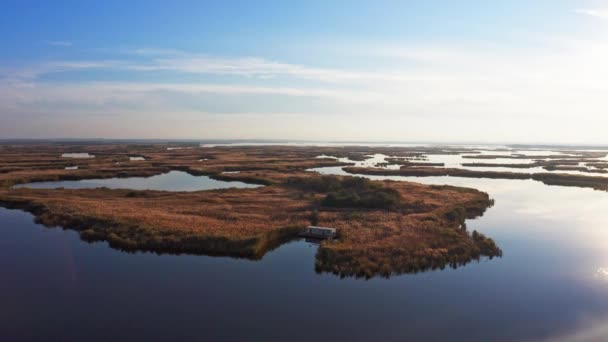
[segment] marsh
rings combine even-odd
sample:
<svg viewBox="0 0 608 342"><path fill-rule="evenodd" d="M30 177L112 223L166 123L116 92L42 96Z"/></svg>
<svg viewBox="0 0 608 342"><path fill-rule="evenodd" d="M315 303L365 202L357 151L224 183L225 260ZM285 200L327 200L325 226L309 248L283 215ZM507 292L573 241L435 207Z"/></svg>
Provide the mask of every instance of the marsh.
<svg viewBox="0 0 608 342"><path fill-rule="evenodd" d="M359 340L378 338L385 340L467 338L471 340L502 340L539 339L574 333L590 324L584 317L606 317L608 313L608 289L603 270L607 267L603 249L608 239L602 228L608 225L608 217L601 208L608 206L608 193L585 188L550 186L532 180L437 177L361 176L376 180L412 181L436 185L446 184L483 190L494 199L494 205L479 218L467 221L467 228L490 236L503 251L501 258L485 259L457 267L367 279L319 272L314 262L321 246L296 239L274 248L260 258L248 259L199 255L173 255L134 251L125 252L109 247L107 242L84 242L75 231L49 228L33 222L32 215L19 210L0 209L3 239L0 251L4 271L3 312L12 312L11 324L2 326L2 338L17 337L28 326L39 327L28 334L34 340L49 335L104 340L117 336L147 337L153 339L200 337L199 322L203 320L216 328L206 330L205 337L230 339L283 338L306 340L320 337L321 331L299 329L299 322L321 305L325 308L322 315L336 324L322 331L322 335ZM221 181L180 171L172 171L154 176L42 182L18 185L52 191L58 187L91 191L135 191L133 200L144 201L150 189L174 192L210 190L244 184L253 191L257 185L237 181ZM341 159L347 165L373 166L384 162L390 151L383 151L387 155L374 153L360 161ZM95 323L117 327L92 337L93 324L84 314L94 307L98 313ZM219 175L225 171L217 168L234 149L219 148L208 167ZM247 329L269 319L283 322L277 328L257 334ZM340 166L325 166L307 171L331 175L347 175ZM275 174L256 171L230 172L225 177L264 177ZM449 161L454 155L427 154L425 160L440 161L450 167L458 166ZM439 319L449 323L449 329L430 329ZM162 318L164 324L151 327L148 320ZM201 164L195 152L191 152L192 165ZM120 327L125 317L130 317L130 328ZM296 158L291 163L304 166L311 165ZM62 317L61 323L54 323L53 317ZM264 309L264 315L249 314ZM124 302L140 303L125 307ZM206 310L214 302L215 310ZM379 326L392 327L378 331ZM25 314L35 309L36 315ZM500 338L493 333L501 330ZM488 319L500 315L500 320Z"/></svg>

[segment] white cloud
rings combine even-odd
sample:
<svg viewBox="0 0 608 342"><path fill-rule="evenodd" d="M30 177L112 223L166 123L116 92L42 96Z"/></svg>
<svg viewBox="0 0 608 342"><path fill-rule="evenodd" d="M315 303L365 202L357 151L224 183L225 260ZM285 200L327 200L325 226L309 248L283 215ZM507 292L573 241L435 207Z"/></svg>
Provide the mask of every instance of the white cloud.
<svg viewBox="0 0 608 342"><path fill-rule="evenodd" d="M2 81L6 84L11 83L15 83L28 81L34 81L45 75L69 71L80 70L103 69L114 69L119 68L122 63L115 61L57 61L53 62L47 62L15 68L6 68L0 69L0 81Z"/></svg>
<svg viewBox="0 0 608 342"><path fill-rule="evenodd" d="M371 46L354 53L367 54L377 62L361 68L352 65L334 68L283 62L259 57L228 58L161 49L137 49L112 55L113 60L65 61L47 62L11 70L3 69L4 78L0 80L0 110L12 113L83 113L104 110L147 113L196 111L208 116L198 99L204 96L207 106L214 97L200 94L218 94L217 100L252 105L252 111L279 112L285 108L274 103L302 106L303 101L324 100L318 104L305 107L311 115L334 113L355 128L363 121L349 123L349 117L366 115L375 118L379 126L382 122L424 127L441 136L451 137L475 133L470 131L474 126L488 137L515 138L525 134L556 139L574 134L586 138L601 140L604 136L600 128L608 124L604 111L607 106L608 80L608 40L552 39L544 44L527 48L503 46L497 43L460 44L389 44L382 46ZM82 70L109 70L115 75L123 74L122 81L101 81L91 72L87 81L72 80L51 81L42 77L48 74ZM173 81L163 80L158 71L171 75ZM135 81L134 74L146 76ZM371 132L373 122L364 128ZM399 125L389 131L399 132ZM189 81L179 82L180 76Z"/></svg>
<svg viewBox="0 0 608 342"><path fill-rule="evenodd" d="M587 15L603 19L608 19L608 9L577 9L576 12L578 13Z"/></svg>
<svg viewBox="0 0 608 342"><path fill-rule="evenodd" d="M388 71L364 71L313 67L297 64L280 62L257 57L231 58L206 56L194 54L180 53L170 56L168 51L162 51L162 56L145 63L124 65L125 69L140 71L156 71L160 70L194 74L210 74L260 78L291 77L322 82L341 83L354 81L375 80L397 81L404 75L396 75ZM146 49L147 54L151 51Z"/></svg>
<svg viewBox="0 0 608 342"><path fill-rule="evenodd" d="M272 87L245 85L226 85L195 83L148 83L126 82L72 82L70 83L28 83L0 85L0 98L4 104L14 103L17 101L21 103L29 103L42 101L57 102L71 102L98 103L115 99L125 99L134 98L138 95L147 94L152 97L154 93L163 92L170 92L195 95L202 93L233 95L251 94L256 95L281 95L297 97L320 97L357 103L379 100L383 99L383 94L367 90L363 91L344 89L338 89L306 87Z"/></svg>

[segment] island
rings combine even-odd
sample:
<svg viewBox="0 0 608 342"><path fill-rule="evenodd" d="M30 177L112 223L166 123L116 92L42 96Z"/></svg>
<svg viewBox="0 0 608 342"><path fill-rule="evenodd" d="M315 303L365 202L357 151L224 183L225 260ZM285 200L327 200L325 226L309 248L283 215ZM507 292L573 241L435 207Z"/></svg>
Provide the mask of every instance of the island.
<svg viewBox="0 0 608 342"><path fill-rule="evenodd" d="M111 247L131 252L142 251L179 254L183 253L258 259L271 250L296 238L306 226L315 225L334 228L338 238L320 241L314 266L317 272L328 272L341 276L365 277L384 276L457 266L485 257L492 258L503 254L494 241L478 232L467 230L466 220L483 214L493 203L488 194L474 189L448 186L438 186L396 181L376 181L354 176L325 176L308 170L315 167L346 166L377 150L363 147L236 146L201 147L197 145L133 144L45 144L1 145L0 150L0 206L24 210L33 214L38 222L50 227L61 227L78 231L82 239L88 241L107 241ZM83 189L34 189L15 185L47 181L98 179L121 177L148 177L176 170L219 180L238 181L262 185L256 188L211 190L186 192L99 188ZM87 153L87 158L68 158L65 153ZM396 155L400 151L379 150ZM324 155L331 155L337 158L318 158ZM338 158L349 158L346 163Z"/></svg>

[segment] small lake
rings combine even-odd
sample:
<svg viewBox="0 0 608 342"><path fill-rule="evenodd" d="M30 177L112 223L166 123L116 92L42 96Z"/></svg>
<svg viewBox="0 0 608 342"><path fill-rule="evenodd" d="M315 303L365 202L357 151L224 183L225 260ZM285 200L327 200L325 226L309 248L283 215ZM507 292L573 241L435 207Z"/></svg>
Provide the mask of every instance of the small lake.
<svg viewBox="0 0 608 342"><path fill-rule="evenodd" d="M109 178L107 179L96 179L41 182L17 185L15 188L27 188L50 189L62 188L71 189L81 189L107 187L113 189L149 190L168 191L192 191L211 190L233 188L253 188L261 186L237 181L226 181L216 180L206 176L194 176L182 171L171 171L167 173L150 177Z"/></svg>

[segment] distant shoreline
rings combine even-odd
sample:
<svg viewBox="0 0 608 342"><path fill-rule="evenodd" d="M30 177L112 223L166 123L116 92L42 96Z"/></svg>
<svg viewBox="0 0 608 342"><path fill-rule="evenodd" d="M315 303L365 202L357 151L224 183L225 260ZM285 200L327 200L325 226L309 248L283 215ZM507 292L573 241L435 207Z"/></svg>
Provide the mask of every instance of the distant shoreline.
<svg viewBox="0 0 608 342"><path fill-rule="evenodd" d="M426 146L487 147L518 149L547 149L566 150L570 149L587 150L608 150L608 144L576 144L525 143L477 142L447 142L425 141L357 141L347 140L341 141L319 140L275 139L185 139L174 138L164 139L130 138L14 138L12 139L0 139L0 145L17 144L38 144L42 143L57 144L117 144L121 143L154 144L199 145L221 145L244 146L248 145L261 146L343 146L367 146L371 147L378 146L401 147Z"/></svg>

